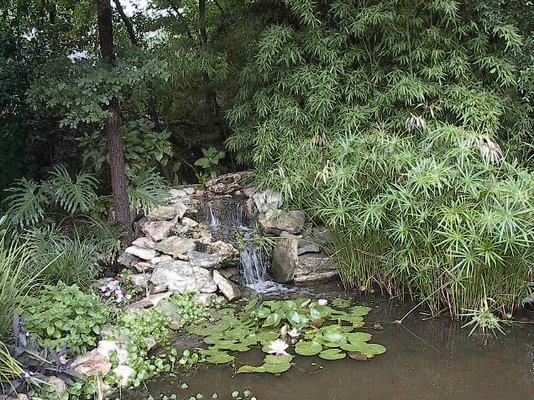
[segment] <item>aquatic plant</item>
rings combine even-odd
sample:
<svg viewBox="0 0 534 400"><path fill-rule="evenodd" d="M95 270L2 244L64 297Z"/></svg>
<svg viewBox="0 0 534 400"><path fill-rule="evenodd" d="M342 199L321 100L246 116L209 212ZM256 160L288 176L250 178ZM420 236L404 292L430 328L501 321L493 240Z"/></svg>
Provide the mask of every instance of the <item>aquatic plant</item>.
<svg viewBox="0 0 534 400"><path fill-rule="evenodd" d="M209 310L198 302L197 297L197 293L193 292L188 292L183 294L175 294L170 298L170 302L176 309L180 317L180 322L182 326L199 323L209 317Z"/></svg>
<svg viewBox="0 0 534 400"><path fill-rule="evenodd" d="M257 366L243 365L237 371L241 373L261 372L280 373L292 368L294 356L287 351L293 344L295 353L302 356L318 356L326 360L334 360L344 358L348 353L359 354L361 359L369 359L386 351L385 347L378 344L368 343L372 338L371 334L354 331L364 325L364 317L371 308L358 306L351 307L346 299L336 299L331 302L332 306L322 305L312 299L294 299L296 300L265 301L251 300L241 309L228 307L218 311L215 322L207 322L189 327L187 331L201 336L208 348L199 351L206 362L216 364L235 362L237 358L228 352L245 352L256 346L260 347L266 354L263 365Z"/></svg>

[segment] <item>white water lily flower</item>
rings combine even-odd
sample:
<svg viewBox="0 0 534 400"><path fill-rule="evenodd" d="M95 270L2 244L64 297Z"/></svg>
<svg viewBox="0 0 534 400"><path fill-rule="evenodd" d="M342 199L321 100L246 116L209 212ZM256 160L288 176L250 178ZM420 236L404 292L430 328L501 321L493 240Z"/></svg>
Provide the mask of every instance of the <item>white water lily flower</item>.
<svg viewBox="0 0 534 400"><path fill-rule="evenodd" d="M299 337L300 335L300 331L295 328L294 328L287 332L287 333L290 337L294 339Z"/></svg>
<svg viewBox="0 0 534 400"><path fill-rule="evenodd" d="M286 351L289 346L285 341L278 339L276 340L275 340L270 343L268 352L269 354L280 355L289 355Z"/></svg>
<svg viewBox="0 0 534 400"><path fill-rule="evenodd" d="M328 303L329 302L325 299L319 299L318 302L317 302L319 306L326 306Z"/></svg>

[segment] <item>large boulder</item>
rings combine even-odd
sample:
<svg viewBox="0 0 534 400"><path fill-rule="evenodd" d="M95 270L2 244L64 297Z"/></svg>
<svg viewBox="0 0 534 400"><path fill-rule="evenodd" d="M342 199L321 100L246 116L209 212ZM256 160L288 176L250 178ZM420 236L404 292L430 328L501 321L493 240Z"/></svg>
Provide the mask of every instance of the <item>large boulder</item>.
<svg viewBox="0 0 534 400"><path fill-rule="evenodd" d="M228 301L232 301L237 299L241 297L241 293L238 286L229 280L224 277L219 271L215 270L213 272L213 280L217 285L220 291L225 297Z"/></svg>
<svg viewBox="0 0 534 400"><path fill-rule="evenodd" d="M267 233L278 234L283 231L293 234L297 234L302 231L306 220L306 216L304 212L298 210L289 212L281 210L277 210L275 211L269 211L264 214L260 214L259 219L260 224L262 225Z"/></svg>
<svg viewBox="0 0 534 400"><path fill-rule="evenodd" d="M196 246L196 242L192 239L179 237L180 236L171 236L160 241L162 242L157 243L155 247L159 252L170 255L174 258L178 259L187 260L189 252L194 250Z"/></svg>
<svg viewBox="0 0 534 400"><path fill-rule="evenodd" d="M338 270L331 256L321 253L309 253L298 256L297 265L295 269L293 278L295 283L307 283L317 281L327 280L339 275L338 274Z"/></svg>
<svg viewBox="0 0 534 400"><path fill-rule="evenodd" d="M165 287L170 291L182 293L191 292L212 293L217 290L217 286L213 280L210 271L200 267L194 266L187 262L181 261L165 261L157 264L150 279L153 284L161 287Z"/></svg>
<svg viewBox="0 0 534 400"><path fill-rule="evenodd" d="M171 231L176 224L176 221L172 220L173 221L147 221L143 224L142 228L143 232L149 236L153 241L158 242L168 237Z"/></svg>
<svg viewBox="0 0 534 400"><path fill-rule="evenodd" d="M270 272L273 280L279 283L284 283L291 282L294 276L294 272L297 267L298 257L298 237L287 232L283 232L274 247L271 267Z"/></svg>
<svg viewBox="0 0 534 400"><path fill-rule="evenodd" d="M277 210L281 208L283 203L282 196L280 192L274 191L270 189L261 192L253 193L252 197L257 208L260 213L265 213L270 210Z"/></svg>

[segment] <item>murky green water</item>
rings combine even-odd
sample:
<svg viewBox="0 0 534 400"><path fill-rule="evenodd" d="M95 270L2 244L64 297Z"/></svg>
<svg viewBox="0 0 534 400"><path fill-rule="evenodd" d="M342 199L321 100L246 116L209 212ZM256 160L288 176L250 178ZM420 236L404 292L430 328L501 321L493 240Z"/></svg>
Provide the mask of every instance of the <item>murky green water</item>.
<svg viewBox="0 0 534 400"><path fill-rule="evenodd" d="M409 307L390 301L355 301L361 304L372 306L373 310L366 320L368 326L372 326L374 322L380 322L384 329L377 331L369 328L373 335L373 342L382 343L389 349L386 353L369 361L342 360L338 361L325 361L315 357L299 357L291 370L279 376L263 375L236 374L232 366L201 366L186 376L175 378L163 376L148 384L147 388L127 398L132 399L146 398L149 394L156 398L163 394L169 395L174 393L186 399L200 392L208 399L212 393L218 393L220 398L227 399L234 390L250 389L259 400L289 400L293 399L320 400L397 400L412 399L435 400L519 400L534 399L534 324L522 324L506 330L507 336L500 336L498 340L490 339L485 347L477 336L468 337L468 331L447 318L423 321L424 316L416 313L407 318L402 326L391 323L403 316ZM250 352L238 358L244 362L260 363L260 353ZM335 296L340 287L332 287L325 291ZM180 382L188 382L188 389L180 389ZM534 316L531 311L525 318L534 321Z"/></svg>

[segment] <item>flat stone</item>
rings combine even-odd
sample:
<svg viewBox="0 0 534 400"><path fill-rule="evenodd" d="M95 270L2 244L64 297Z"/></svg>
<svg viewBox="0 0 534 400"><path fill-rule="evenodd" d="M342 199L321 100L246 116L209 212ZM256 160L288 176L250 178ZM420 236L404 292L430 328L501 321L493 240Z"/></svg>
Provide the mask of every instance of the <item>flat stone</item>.
<svg viewBox="0 0 534 400"><path fill-rule="evenodd" d="M172 206L159 206L151 211L147 216L147 219L151 221L166 220L171 220L175 218L176 214L176 209Z"/></svg>
<svg viewBox="0 0 534 400"><path fill-rule="evenodd" d="M221 260L221 265L225 265L230 264L236 262L239 256L239 251L231 244L220 240L215 242L211 242L207 244L207 248L208 252L212 254L216 254Z"/></svg>
<svg viewBox="0 0 534 400"><path fill-rule="evenodd" d="M232 282L227 279L220 273L216 269L213 272L213 280L217 285L220 291L225 297L228 301L232 301L237 299L241 297L241 293L238 287Z"/></svg>
<svg viewBox="0 0 534 400"><path fill-rule="evenodd" d="M221 263L221 257L215 254L211 254L197 251L188 251L188 258L191 265L209 269L215 267Z"/></svg>
<svg viewBox="0 0 534 400"><path fill-rule="evenodd" d="M294 277L294 272L297 267L298 259L298 237L283 231L279 240L277 240L273 250L273 257L270 271L274 281L280 283L284 283L291 282Z"/></svg>
<svg viewBox="0 0 534 400"><path fill-rule="evenodd" d="M196 189L192 187L186 187L182 189L184 190L183 191L188 195L194 195L196 191Z"/></svg>
<svg viewBox="0 0 534 400"><path fill-rule="evenodd" d="M283 203L282 196L280 192L274 191L270 189L261 192L253 193L252 197L255 203L256 207L260 213L265 213L270 210L277 210L281 208Z"/></svg>
<svg viewBox="0 0 534 400"><path fill-rule="evenodd" d="M113 369L113 373L118 377L118 386L121 388L125 388L129 386L131 378L135 373L135 371L132 367L125 365L119 365Z"/></svg>
<svg viewBox="0 0 534 400"><path fill-rule="evenodd" d="M155 268L151 278L151 282L156 285L166 286L169 291L182 293L191 292L212 293L217 290L217 286L213 280L209 270L199 267L194 266L187 262L181 261L168 261L166 262L158 263Z"/></svg>
<svg viewBox="0 0 534 400"><path fill-rule="evenodd" d="M150 260L155 257L157 255L155 250L146 248L139 247L134 245L127 248L124 252L134 255L139 258L145 260Z"/></svg>
<svg viewBox="0 0 534 400"><path fill-rule="evenodd" d="M298 255L300 255L308 253L319 253L320 249L319 245L310 240L306 237L304 237L299 240L298 247Z"/></svg>
<svg viewBox="0 0 534 400"><path fill-rule="evenodd" d="M153 308L163 300L169 297L174 293L171 292L166 292L160 293L150 295L128 306L128 311L136 311L140 310Z"/></svg>
<svg viewBox="0 0 534 400"><path fill-rule="evenodd" d="M164 254L156 257L155 257L151 260L151 264L154 265L164 261L169 261L174 259L171 256Z"/></svg>
<svg viewBox="0 0 534 400"><path fill-rule="evenodd" d="M172 198L176 198L187 197L188 195L184 190L180 189L171 189L170 188L169 193Z"/></svg>
<svg viewBox="0 0 534 400"><path fill-rule="evenodd" d="M132 242L132 245L141 248L150 249L154 249L155 246L155 242L151 239L147 237L140 237Z"/></svg>
<svg viewBox="0 0 534 400"><path fill-rule="evenodd" d="M174 258L185 260L189 259L188 258L188 253L193 250L194 250L196 246L196 242L192 239L175 236L171 236L162 240L162 241L156 244L156 249L162 253L170 255Z"/></svg>
<svg viewBox="0 0 534 400"><path fill-rule="evenodd" d="M267 233L279 234L280 232L285 231L293 234L297 234L303 230L306 219L306 216L304 212L298 210L289 212L281 210L267 212L266 214L260 214L258 221L264 228Z"/></svg>
<svg viewBox="0 0 534 400"><path fill-rule="evenodd" d="M152 239L156 242L158 242L169 236L170 233L176 222L174 221L146 221L142 228L144 233L148 235Z"/></svg>
<svg viewBox="0 0 534 400"><path fill-rule="evenodd" d="M187 217L183 217L181 222L183 226L185 226L193 228L198 226L199 224L198 222L192 219Z"/></svg>
<svg viewBox="0 0 534 400"><path fill-rule="evenodd" d="M253 175L253 171L242 171L238 172L234 172L225 174L217 177L205 183L206 189L209 195L221 195L230 194L240 189L244 183L245 180Z"/></svg>
<svg viewBox="0 0 534 400"><path fill-rule="evenodd" d="M97 350L95 349L76 358L71 365L75 372L85 376L103 376L107 375L110 371L112 366L110 362L103 355L99 354Z"/></svg>
<svg viewBox="0 0 534 400"><path fill-rule="evenodd" d="M330 279L338 275L338 270L332 258L324 253L307 253L309 254L304 254L298 257L297 266L294 271L294 279L295 283L305 283Z"/></svg>

